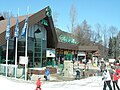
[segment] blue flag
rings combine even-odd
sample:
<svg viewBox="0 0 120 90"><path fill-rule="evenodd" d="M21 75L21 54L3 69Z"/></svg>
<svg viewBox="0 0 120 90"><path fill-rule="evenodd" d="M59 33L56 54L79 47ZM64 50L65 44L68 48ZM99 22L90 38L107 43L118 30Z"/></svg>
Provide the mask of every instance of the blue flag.
<svg viewBox="0 0 120 90"><path fill-rule="evenodd" d="M27 28L28 28L28 16L27 14L24 26L22 29L21 36L25 36Z"/></svg>
<svg viewBox="0 0 120 90"><path fill-rule="evenodd" d="M15 30L14 37L18 38L19 32L19 25L18 14L16 20L16 25Z"/></svg>
<svg viewBox="0 0 120 90"><path fill-rule="evenodd" d="M8 16L8 19L6 31L6 39L8 40L10 37L10 18Z"/></svg>

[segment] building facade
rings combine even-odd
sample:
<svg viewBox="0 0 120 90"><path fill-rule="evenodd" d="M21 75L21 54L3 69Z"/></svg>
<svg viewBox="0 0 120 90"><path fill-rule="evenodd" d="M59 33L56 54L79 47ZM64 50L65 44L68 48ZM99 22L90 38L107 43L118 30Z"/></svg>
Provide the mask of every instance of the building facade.
<svg viewBox="0 0 120 90"><path fill-rule="evenodd" d="M51 14L51 10L50 7L47 7L43 9L37 12L38 13L30 14L28 16L28 37L27 41L28 43L27 53L29 61L28 62L28 67L43 67L48 65L57 64L56 62L60 61L58 60L63 60L64 57L64 60L72 60L74 59L79 60L78 57L78 52L85 52L88 56L88 53L92 53L92 54L99 50L97 46L92 46L88 47L82 46L81 47L77 45L77 40L73 37L71 37L69 33L69 36L68 33L62 33L62 34L57 30L55 30ZM14 32L16 23L16 18L11 18L10 21L10 35L8 53L8 64L15 64L15 53L16 41L14 36ZM6 41L5 37L7 24L7 20L1 19L0 24L0 64L5 64L6 62ZM19 36L18 40L17 59L17 63L19 66L19 60L20 56L25 56L25 44L26 40L24 36L21 36L22 29L24 25L26 17L27 16L20 16L18 17L19 21ZM51 50L55 56L51 54L47 56L47 50ZM63 64L63 62L60 63ZM56 63L53 63L54 62Z"/></svg>
<svg viewBox="0 0 120 90"><path fill-rule="evenodd" d="M48 48L55 49L57 44L57 39L54 27L53 20L52 22L51 9L48 7L45 8L38 12L37 13L28 15L28 20L27 43L27 55L29 60L28 61L28 67L42 67L47 65L46 62L46 51ZM8 64L15 64L15 53L16 41L14 36L14 32L16 23L16 18L10 18L10 36L8 50ZM1 20L0 23L0 62L1 64L5 64L6 62L6 41L5 37L7 24L7 20ZM23 36L21 35L22 29L24 25L26 17L27 16L20 16L18 17L19 21L19 35L18 40L17 57L17 64L19 64L19 60L20 56L25 56L25 43L26 41L25 36Z"/></svg>

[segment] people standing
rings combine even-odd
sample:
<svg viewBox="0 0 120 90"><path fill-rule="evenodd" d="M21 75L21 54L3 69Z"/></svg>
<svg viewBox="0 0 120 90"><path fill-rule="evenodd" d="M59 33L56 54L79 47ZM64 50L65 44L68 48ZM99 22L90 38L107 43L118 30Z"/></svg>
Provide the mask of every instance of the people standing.
<svg viewBox="0 0 120 90"><path fill-rule="evenodd" d="M80 80L80 71L81 73L79 66L76 70L76 75L75 79L78 80Z"/></svg>
<svg viewBox="0 0 120 90"><path fill-rule="evenodd" d="M100 64L100 71L102 72L106 69L106 65L104 61L102 60Z"/></svg>
<svg viewBox="0 0 120 90"><path fill-rule="evenodd" d="M83 72L83 77L85 78L86 71L84 67Z"/></svg>
<svg viewBox="0 0 120 90"><path fill-rule="evenodd" d="M118 90L120 90L119 85L118 87L118 82L119 76L117 72L116 73L115 69L113 69L112 79L113 83L113 89L116 90L115 86L116 87L117 87Z"/></svg>
<svg viewBox="0 0 120 90"><path fill-rule="evenodd" d="M115 71L118 73L118 74L120 78L120 70L119 66L117 66Z"/></svg>
<svg viewBox="0 0 120 90"><path fill-rule="evenodd" d="M111 83L111 77L109 72L106 68L103 73L102 81L103 79L104 81L104 83L103 90L106 90L107 85L109 88L109 90L112 90Z"/></svg>
<svg viewBox="0 0 120 90"><path fill-rule="evenodd" d="M48 67L46 67L45 72L45 76L43 77L47 80L46 81L50 80L50 71Z"/></svg>

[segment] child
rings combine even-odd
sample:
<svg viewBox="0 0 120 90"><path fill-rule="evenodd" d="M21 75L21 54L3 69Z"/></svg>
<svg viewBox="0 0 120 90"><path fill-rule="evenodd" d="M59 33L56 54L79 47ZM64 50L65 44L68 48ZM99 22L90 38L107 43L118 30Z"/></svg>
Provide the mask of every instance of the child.
<svg viewBox="0 0 120 90"><path fill-rule="evenodd" d="M42 78L39 77L36 83L37 87L36 86L36 90L39 90L37 89L41 90L41 84L40 79Z"/></svg>

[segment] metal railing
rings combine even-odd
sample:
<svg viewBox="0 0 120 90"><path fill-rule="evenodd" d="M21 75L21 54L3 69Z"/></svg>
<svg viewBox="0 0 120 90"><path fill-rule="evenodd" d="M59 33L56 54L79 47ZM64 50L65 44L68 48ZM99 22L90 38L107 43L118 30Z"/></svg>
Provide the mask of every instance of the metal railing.
<svg viewBox="0 0 120 90"><path fill-rule="evenodd" d="M8 72L7 70L7 76L14 76L15 74L15 65L9 64L8 66L7 64L7 68ZM6 74L6 64L0 64L0 74L5 76Z"/></svg>

